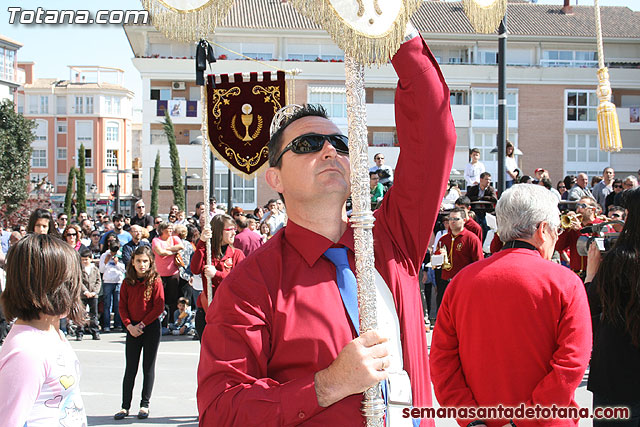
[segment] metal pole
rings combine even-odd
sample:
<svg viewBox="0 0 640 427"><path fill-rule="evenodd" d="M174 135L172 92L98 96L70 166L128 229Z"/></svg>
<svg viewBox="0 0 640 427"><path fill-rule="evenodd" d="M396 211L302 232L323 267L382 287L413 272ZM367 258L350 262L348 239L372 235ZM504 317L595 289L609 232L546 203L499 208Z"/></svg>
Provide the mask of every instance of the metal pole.
<svg viewBox="0 0 640 427"><path fill-rule="evenodd" d="M185 207L185 215L188 211L188 199L187 195L188 187L188 176L186 171L185 169L184 182L184 187Z"/></svg>
<svg viewBox="0 0 640 427"><path fill-rule="evenodd" d="M209 189L209 196L208 194L209 199L214 197L215 193L215 157L212 151L210 149L210 159L209 180L210 184Z"/></svg>
<svg viewBox="0 0 640 427"><path fill-rule="evenodd" d="M506 132L506 73L507 31L506 12L499 28L498 65L498 117L497 144L498 168L496 180L498 181L498 194L501 195L505 189L505 157L506 141L507 137Z"/></svg>
<svg viewBox="0 0 640 427"><path fill-rule="evenodd" d="M120 188L119 179L120 171L117 171L116 176L117 179L115 193L116 193L115 204L115 213L119 213L120 211Z"/></svg>
<svg viewBox="0 0 640 427"><path fill-rule="evenodd" d="M227 213L231 214L230 213L233 207L232 197L233 189L233 174L230 168L228 170L228 198L227 209Z"/></svg>
<svg viewBox="0 0 640 427"><path fill-rule="evenodd" d="M374 271L375 267L372 230L375 219L371 211L370 195L368 173L368 147L364 79L364 66L349 55L345 55L345 70L349 147L351 170L351 187L353 212L351 217L351 221L354 231L355 250L360 330L361 334L377 327L376 296ZM380 385L377 384L365 391L362 406L362 412L365 418L367 427L382 427L385 404L382 398Z"/></svg>

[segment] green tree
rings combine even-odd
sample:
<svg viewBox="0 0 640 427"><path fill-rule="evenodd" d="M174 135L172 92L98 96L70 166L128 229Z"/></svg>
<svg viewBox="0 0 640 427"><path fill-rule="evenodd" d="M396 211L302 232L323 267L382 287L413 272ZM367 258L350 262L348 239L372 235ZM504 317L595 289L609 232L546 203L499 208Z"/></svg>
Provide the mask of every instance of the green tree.
<svg viewBox="0 0 640 427"><path fill-rule="evenodd" d="M76 169L72 166L69 171L68 175L68 179L64 203L64 212L69 219L71 216L72 207L73 201L73 193L74 181L76 174Z"/></svg>
<svg viewBox="0 0 640 427"><path fill-rule="evenodd" d="M28 197L29 176L31 168L31 161L32 151L31 144L36 136L31 132L35 127L35 121L26 119L22 114L16 113L14 103L5 99L0 105L0 183L0 204L5 210L6 214L10 214L17 209Z"/></svg>
<svg viewBox="0 0 640 427"><path fill-rule="evenodd" d="M174 197L174 202L181 210L185 211L185 204L184 189L182 177L182 172L180 166L180 161L178 152L173 124L167 110L165 112L165 119L163 123L163 128L168 140L171 165L172 179L172 189Z"/></svg>
<svg viewBox="0 0 640 427"><path fill-rule="evenodd" d="M157 217L158 209L159 184L160 166L160 155L159 150L156 156L153 175L151 193L151 202L150 213L154 218Z"/></svg>
<svg viewBox="0 0 640 427"><path fill-rule="evenodd" d="M77 172L76 190L77 198L77 212L87 212L86 195L85 163L85 149L83 143L78 150L78 162L79 168Z"/></svg>

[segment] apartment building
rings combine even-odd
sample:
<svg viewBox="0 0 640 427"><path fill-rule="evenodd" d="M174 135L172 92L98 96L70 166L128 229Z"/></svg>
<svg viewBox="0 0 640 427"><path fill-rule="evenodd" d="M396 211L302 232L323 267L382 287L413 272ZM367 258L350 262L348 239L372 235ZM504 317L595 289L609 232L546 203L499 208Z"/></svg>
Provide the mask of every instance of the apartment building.
<svg viewBox="0 0 640 427"><path fill-rule="evenodd" d="M558 6L536 4L525 1L511 1L508 5L507 101L508 137L523 153L518 159L522 174L532 174L537 167L548 169L553 180L582 171L595 175L611 164L620 175L636 172L640 155L640 124L637 119L640 96L640 14L625 7L602 7L605 59L610 71L613 101L617 105L624 147L621 152L609 154L599 150L596 119L597 58L593 6L575 6L569 11ZM222 24L211 37L218 60L212 67L212 73L262 72L274 68L286 70L296 68L302 71L295 79L295 103L322 103L337 125L347 131L343 53L322 29L296 12L290 3L264 0L238 0ZM483 161L496 180L497 160L494 153L497 131L497 35L474 34L459 2L425 1L412 19L438 60L451 91L451 107L458 137L452 177L459 177L468 159L468 149L480 147ZM135 57L133 61L143 79L142 169L143 194L148 195L150 179L156 152L161 151L162 166L161 185L170 186L169 163L166 142L159 125L163 108L170 103L184 103L184 116L175 119L181 162L190 168L200 169L200 93L194 82L194 45L169 40L151 26L124 26ZM399 152L395 127L393 101L397 78L390 64L368 69L365 76L370 162L377 151L384 153L388 164L395 166ZM275 195L261 177L248 181L234 175L233 204L248 208L261 204ZM227 203L227 167L215 162L215 192L219 202ZM426 166L434 159L425 159Z"/></svg>
<svg viewBox="0 0 640 427"><path fill-rule="evenodd" d="M23 45L18 42L1 35L0 36L0 101L7 99L16 102L15 94L18 87L24 83L24 72L17 67L17 52Z"/></svg>
<svg viewBox="0 0 640 427"><path fill-rule="evenodd" d="M52 202L59 209L64 201L69 171L72 166L78 167L78 149L84 144L88 209L98 206L113 208L111 199L115 184L120 184L121 211L131 213L132 173L112 173L102 173L104 169L123 170L132 168L132 133L131 129L133 92L123 86L124 71L116 68L96 66L69 66L69 79L63 80L56 78L35 78L35 64L31 62L18 64L25 71L26 83L19 89L17 97L18 111L27 118L35 120L36 124L31 163L31 178L39 181L45 178L53 185Z"/></svg>

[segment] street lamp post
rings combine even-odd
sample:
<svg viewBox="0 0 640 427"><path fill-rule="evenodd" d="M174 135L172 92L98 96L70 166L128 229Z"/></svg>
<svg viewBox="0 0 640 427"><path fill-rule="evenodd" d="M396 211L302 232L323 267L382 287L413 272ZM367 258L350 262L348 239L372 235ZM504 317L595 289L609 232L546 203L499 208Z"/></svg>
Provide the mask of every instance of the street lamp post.
<svg viewBox="0 0 640 427"><path fill-rule="evenodd" d="M185 168L184 182L184 186L185 206L185 212L188 212L188 198L187 194L188 190L188 179L200 179L199 175L195 174L188 175L187 171Z"/></svg>
<svg viewBox="0 0 640 427"><path fill-rule="evenodd" d="M116 174L116 184L113 188L113 192L115 196L115 205L114 207L115 213L119 213L120 207L120 188L119 175L124 173L125 174L131 174L135 172L131 169L122 169L106 168L101 171L104 174ZM110 187L110 191L113 184L108 187Z"/></svg>

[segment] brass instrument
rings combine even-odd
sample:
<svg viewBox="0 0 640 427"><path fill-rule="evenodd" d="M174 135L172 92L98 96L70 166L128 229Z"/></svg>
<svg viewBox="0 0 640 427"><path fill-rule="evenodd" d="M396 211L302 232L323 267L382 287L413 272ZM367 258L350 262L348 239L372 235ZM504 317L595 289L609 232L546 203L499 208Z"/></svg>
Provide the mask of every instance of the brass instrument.
<svg viewBox="0 0 640 427"><path fill-rule="evenodd" d="M564 229L569 229L575 226L581 226L582 220L582 214L577 214L573 212L569 212L569 213L561 215L560 219L561 221L561 227Z"/></svg>

